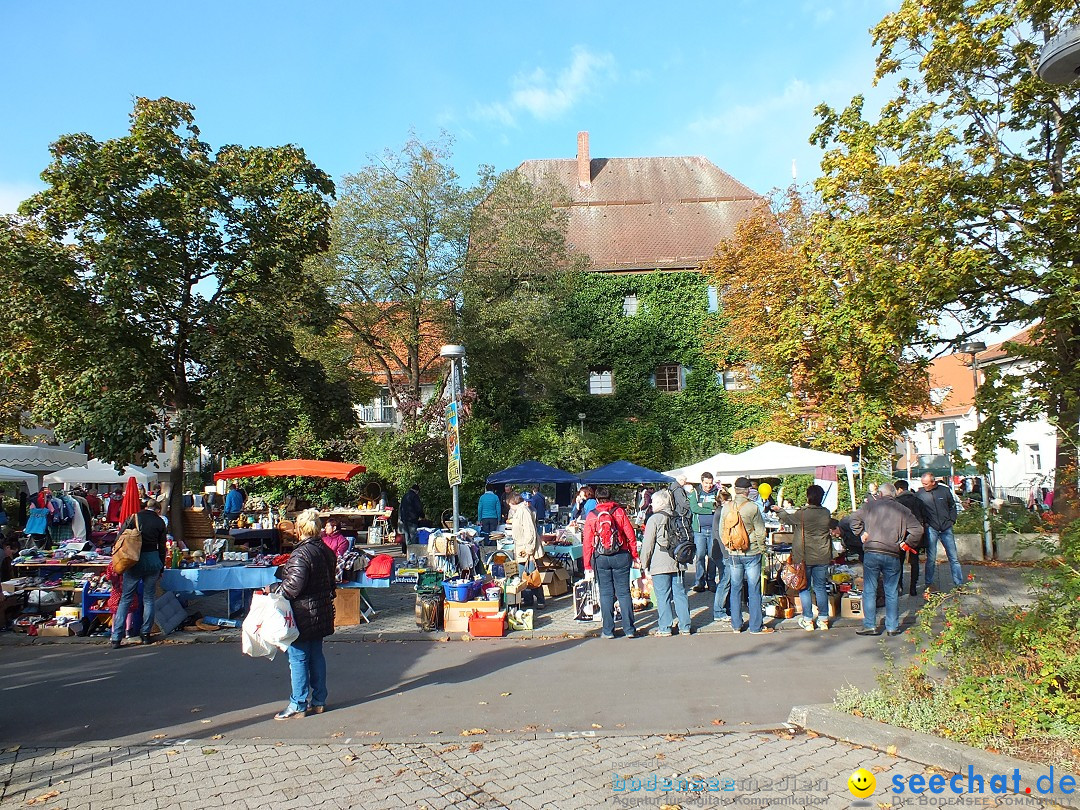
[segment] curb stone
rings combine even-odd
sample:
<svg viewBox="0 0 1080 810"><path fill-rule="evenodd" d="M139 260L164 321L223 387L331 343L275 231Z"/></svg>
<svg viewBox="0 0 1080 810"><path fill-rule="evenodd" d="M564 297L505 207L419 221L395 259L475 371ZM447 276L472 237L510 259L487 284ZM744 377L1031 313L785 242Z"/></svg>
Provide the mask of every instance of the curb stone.
<svg viewBox="0 0 1080 810"><path fill-rule="evenodd" d="M829 704L793 706L787 721L793 726L844 742L876 750L921 764L954 773L965 774L969 766L986 778L994 774L1011 774L1018 769L1022 784L1034 786L1038 777L1048 775L1049 768L923 733L895 727L878 721L841 712ZM1080 808L1080 785L1075 794L1040 795L1021 792L1007 794L1046 802L1050 806L1064 806Z"/></svg>

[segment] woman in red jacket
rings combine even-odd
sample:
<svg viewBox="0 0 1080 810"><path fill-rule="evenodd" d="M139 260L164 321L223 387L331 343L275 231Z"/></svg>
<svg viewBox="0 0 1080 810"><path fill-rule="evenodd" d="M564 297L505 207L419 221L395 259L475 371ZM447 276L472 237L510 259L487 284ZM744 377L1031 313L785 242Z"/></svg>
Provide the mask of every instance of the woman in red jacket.
<svg viewBox="0 0 1080 810"><path fill-rule="evenodd" d="M609 488L602 486L596 489L597 505L586 518L583 534L583 561L586 579L596 578L600 595L603 638L614 638L614 605L617 597L619 603L623 630L627 639L636 636L633 615L633 605L630 590L630 568L638 563L638 546L635 532L624 508L611 500Z"/></svg>

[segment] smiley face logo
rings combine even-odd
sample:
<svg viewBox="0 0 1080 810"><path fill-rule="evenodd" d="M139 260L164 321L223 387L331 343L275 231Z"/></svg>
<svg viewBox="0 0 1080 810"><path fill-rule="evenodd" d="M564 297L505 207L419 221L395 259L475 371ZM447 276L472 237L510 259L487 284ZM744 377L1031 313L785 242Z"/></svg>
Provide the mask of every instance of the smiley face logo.
<svg viewBox="0 0 1080 810"><path fill-rule="evenodd" d="M860 768L852 773L848 780L848 787L853 796L860 798L865 798L873 794L876 787L876 780L873 774L865 768Z"/></svg>

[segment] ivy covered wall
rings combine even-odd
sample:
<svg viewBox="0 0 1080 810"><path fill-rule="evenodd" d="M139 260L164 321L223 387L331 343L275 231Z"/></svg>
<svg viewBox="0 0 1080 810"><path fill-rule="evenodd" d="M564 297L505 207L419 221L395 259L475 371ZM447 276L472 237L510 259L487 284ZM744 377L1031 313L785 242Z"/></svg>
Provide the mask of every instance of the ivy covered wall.
<svg viewBox="0 0 1080 810"><path fill-rule="evenodd" d="M595 437L591 443L601 464L621 457L658 470L693 462L715 452L743 449L732 442L732 433L760 417L756 411L739 402L739 393L726 391L717 376L717 362L703 353L703 338L721 316L710 311L709 281L697 272L659 272L624 274L593 273L579 274L567 312L574 333L581 342L580 390L560 410L564 420L575 419L578 412L586 414L585 431ZM684 389L677 393L657 390L652 380L657 365L675 362L684 368ZM611 369L614 379L613 395L589 395L588 390L589 369ZM637 314L624 315L624 302L629 295L637 298Z"/></svg>

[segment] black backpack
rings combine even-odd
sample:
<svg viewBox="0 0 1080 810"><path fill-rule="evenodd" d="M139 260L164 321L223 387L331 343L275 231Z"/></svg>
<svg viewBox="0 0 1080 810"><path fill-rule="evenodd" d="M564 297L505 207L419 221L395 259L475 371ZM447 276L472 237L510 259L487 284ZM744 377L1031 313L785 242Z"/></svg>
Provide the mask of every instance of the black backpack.
<svg viewBox="0 0 1080 810"><path fill-rule="evenodd" d="M663 523L664 531L657 533L657 543L665 548L676 563L682 565L690 564L696 557L696 544L693 536L688 527L688 522L672 515Z"/></svg>

